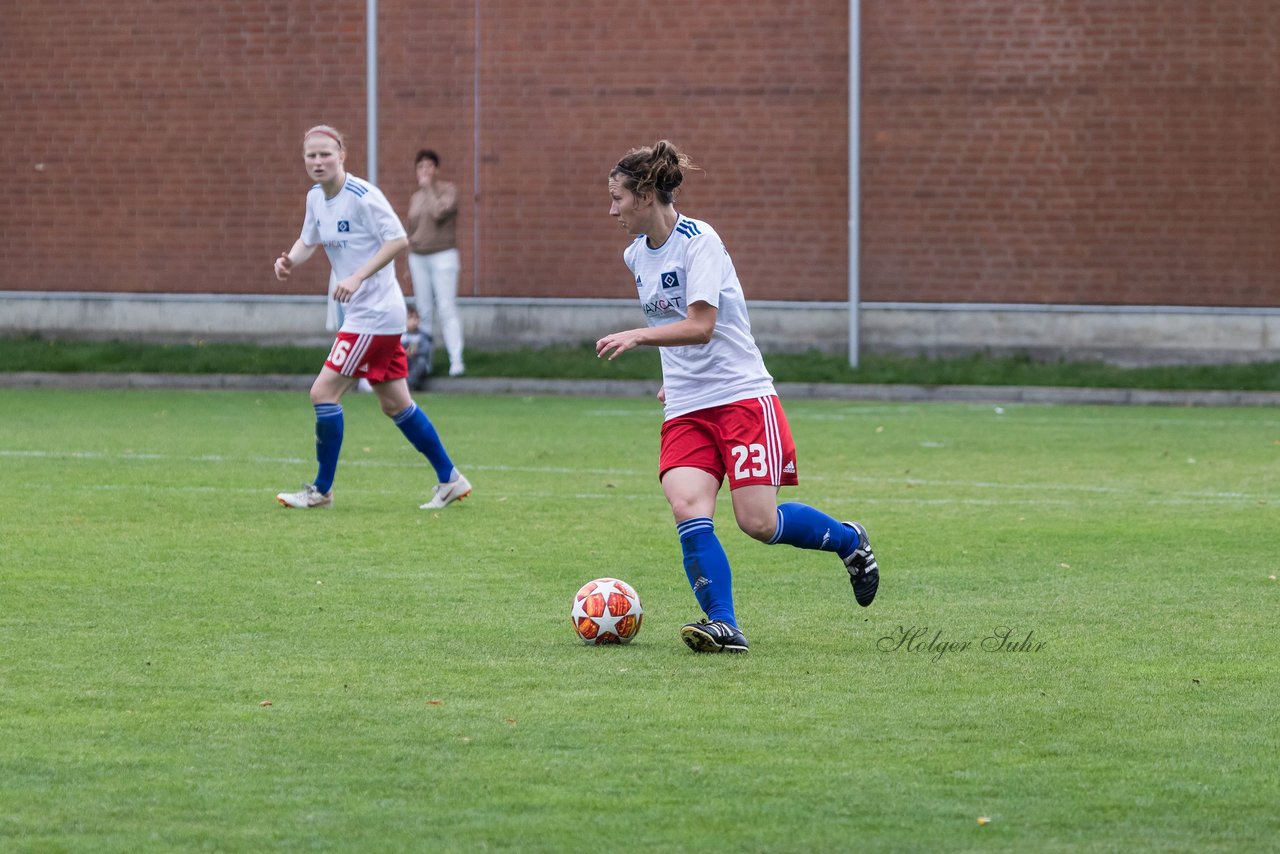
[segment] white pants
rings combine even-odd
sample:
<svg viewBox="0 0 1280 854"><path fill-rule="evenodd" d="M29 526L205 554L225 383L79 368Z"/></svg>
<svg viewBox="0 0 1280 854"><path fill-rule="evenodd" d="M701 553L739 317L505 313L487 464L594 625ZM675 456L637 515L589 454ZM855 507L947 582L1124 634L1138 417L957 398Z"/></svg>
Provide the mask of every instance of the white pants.
<svg viewBox="0 0 1280 854"><path fill-rule="evenodd" d="M408 253L408 261L414 292L415 302L423 331L433 330L434 312L438 306L441 333L450 362L450 374L460 373L464 370L462 326L458 315L456 301L460 263L458 250L454 248L431 254Z"/></svg>
<svg viewBox="0 0 1280 854"><path fill-rule="evenodd" d="M336 275L331 270L329 279L327 295L326 330L336 332L341 328L344 318L344 310L341 303L337 302L334 296L334 290L337 282Z"/></svg>

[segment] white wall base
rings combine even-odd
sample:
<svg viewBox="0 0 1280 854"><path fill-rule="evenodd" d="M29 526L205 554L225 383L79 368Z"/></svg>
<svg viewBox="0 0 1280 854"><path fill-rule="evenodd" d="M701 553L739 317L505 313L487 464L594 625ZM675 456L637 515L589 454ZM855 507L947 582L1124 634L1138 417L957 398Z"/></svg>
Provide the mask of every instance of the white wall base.
<svg viewBox="0 0 1280 854"><path fill-rule="evenodd" d="M1027 353L1039 358L1100 359L1122 364L1280 361L1280 309L887 303L866 303L861 306L859 330L863 351L945 356L976 352ZM132 339L143 341L250 341L266 344L324 344L333 338L325 329L325 298L251 295L92 294L0 291L0 336L40 335L47 338ZM632 300L461 298L459 302L468 347L487 350L592 342L607 332L641 325L643 318ZM764 352L848 352L848 307L844 303L752 302L753 329Z"/></svg>

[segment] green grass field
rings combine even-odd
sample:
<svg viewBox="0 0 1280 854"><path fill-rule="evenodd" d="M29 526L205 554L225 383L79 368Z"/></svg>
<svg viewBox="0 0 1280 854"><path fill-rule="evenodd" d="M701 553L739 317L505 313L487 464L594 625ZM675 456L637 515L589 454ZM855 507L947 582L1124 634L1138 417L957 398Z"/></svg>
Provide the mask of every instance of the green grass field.
<svg viewBox="0 0 1280 854"><path fill-rule="evenodd" d="M751 652L744 656L695 656L678 641L678 626L698 615L655 473L659 409L647 399L426 396L422 401L477 490L469 501L432 514L416 509L430 495L431 472L367 396L348 396L346 441L333 510L301 512L276 507L273 494L312 477L312 414L304 393L67 392L0 390L0 851L570 851L1258 851L1280 839L1275 745L1280 544L1280 418L1273 410L786 403L800 453L801 485L782 494L868 525L884 577L874 606L858 609L836 557L755 543L735 529L726 499L717 515ZM647 612L638 640L624 648L585 648L569 626L570 597L583 581L615 574L638 588Z"/></svg>

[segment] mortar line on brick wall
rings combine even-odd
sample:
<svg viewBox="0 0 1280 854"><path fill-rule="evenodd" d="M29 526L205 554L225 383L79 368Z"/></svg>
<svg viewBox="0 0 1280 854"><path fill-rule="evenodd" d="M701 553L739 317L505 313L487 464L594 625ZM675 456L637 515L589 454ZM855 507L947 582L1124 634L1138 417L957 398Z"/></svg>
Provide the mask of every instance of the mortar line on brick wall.
<svg viewBox="0 0 1280 854"><path fill-rule="evenodd" d="M862 310L879 311L927 312L1086 314L1102 315L1149 314L1243 316L1280 316L1280 307L1143 305L1108 305L1013 303L975 303L862 301ZM212 302L223 304L230 302L281 304L311 304L325 301L324 295L291 295L236 293L168 293L48 291L0 291L0 300L151 302L195 303ZM583 297L476 297L458 297L460 304L477 305L611 307L635 306L635 299ZM808 301L755 299L750 305L773 310L847 310L845 301Z"/></svg>

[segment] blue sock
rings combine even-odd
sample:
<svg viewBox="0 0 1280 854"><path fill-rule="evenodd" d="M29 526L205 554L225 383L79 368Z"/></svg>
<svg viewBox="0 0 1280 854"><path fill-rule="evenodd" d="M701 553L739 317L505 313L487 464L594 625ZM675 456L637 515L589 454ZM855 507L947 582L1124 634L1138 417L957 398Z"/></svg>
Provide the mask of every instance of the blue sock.
<svg viewBox="0 0 1280 854"><path fill-rule="evenodd" d="M316 416L316 456L318 463L318 470L314 483L319 492L328 493L332 488L344 434L344 418L342 404L314 404Z"/></svg>
<svg viewBox="0 0 1280 854"><path fill-rule="evenodd" d="M800 548L835 552L843 559L849 556L860 544L855 531L832 517L810 506L795 502L788 502L777 506L777 528L773 537L767 544L785 543Z"/></svg>
<svg viewBox="0 0 1280 854"><path fill-rule="evenodd" d="M696 599L709 619L720 620L736 626L732 592L731 572L727 556L715 533L712 519L707 517L696 517L677 524L683 555L684 567Z"/></svg>
<svg viewBox="0 0 1280 854"><path fill-rule="evenodd" d="M436 471L439 482L444 483L454 479L456 473L453 464L444 448L436 430L429 419L416 403L412 404L392 419L413 446L427 458Z"/></svg>

